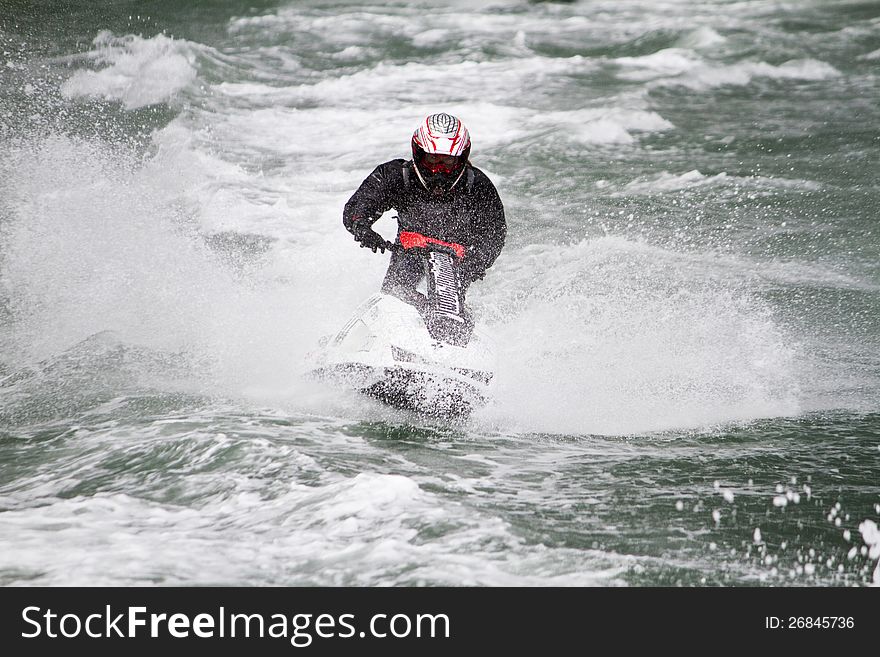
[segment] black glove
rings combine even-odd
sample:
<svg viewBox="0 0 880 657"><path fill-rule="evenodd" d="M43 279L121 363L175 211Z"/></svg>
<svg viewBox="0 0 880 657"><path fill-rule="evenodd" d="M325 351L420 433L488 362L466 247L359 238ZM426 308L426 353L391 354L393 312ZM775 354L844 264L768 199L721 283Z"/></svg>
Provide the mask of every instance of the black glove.
<svg viewBox="0 0 880 657"><path fill-rule="evenodd" d="M353 231L355 241L359 242L361 247L369 248L375 253L378 248L383 254L386 249L391 249L393 245L370 227L366 225L361 225L355 224Z"/></svg>

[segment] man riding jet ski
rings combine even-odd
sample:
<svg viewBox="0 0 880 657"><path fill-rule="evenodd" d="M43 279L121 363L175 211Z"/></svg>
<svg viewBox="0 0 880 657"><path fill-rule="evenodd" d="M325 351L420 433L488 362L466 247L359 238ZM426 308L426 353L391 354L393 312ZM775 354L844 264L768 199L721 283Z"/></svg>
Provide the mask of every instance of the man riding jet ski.
<svg viewBox="0 0 880 657"><path fill-rule="evenodd" d="M471 143L468 130L456 117L442 113L428 116L415 131L411 139L412 161L397 159L380 165L367 177L345 205L342 223L363 247L383 250L391 245L372 229L372 224L392 207L398 214L398 232L414 232L447 242L463 245L465 249L459 270L460 280L465 290L475 280L481 278L500 253L505 240L506 226L503 207L495 187L484 173L469 163ZM381 290L409 299L423 274L422 264L418 256L403 250L394 250Z"/></svg>
<svg viewBox="0 0 880 657"><path fill-rule="evenodd" d="M494 370L494 352L488 339L475 329L464 301L467 288L474 280L481 279L502 250L506 233L504 210L496 189L486 175L468 162L471 145L468 129L455 117L444 113L427 116L411 137L412 160L396 159L377 166L344 206L343 223L362 247L380 251L391 250L391 260L380 292L366 301L340 333L326 342L318 374L341 380L389 404L442 415L466 415L472 406L485 400L486 390ZM398 235L393 244L371 229L374 222L391 208L397 211ZM424 280L424 293L418 289Z"/></svg>

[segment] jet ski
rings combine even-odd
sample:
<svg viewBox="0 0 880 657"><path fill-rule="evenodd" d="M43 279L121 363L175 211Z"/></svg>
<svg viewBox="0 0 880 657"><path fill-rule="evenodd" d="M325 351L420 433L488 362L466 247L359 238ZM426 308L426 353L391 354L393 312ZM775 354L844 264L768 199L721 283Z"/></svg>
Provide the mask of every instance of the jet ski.
<svg viewBox="0 0 880 657"><path fill-rule="evenodd" d="M463 246L412 232L401 232L397 248L415 250L422 256L425 268L424 282L425 294L413 291L408 294L376 293L364 301L338 333L322 338L319 349L311 355L313 377L360 392L395 407L437 417L465 417L488 400L495 367L496 351L491 339L476 327L465 302L457 268L466 251Z"/></svg>

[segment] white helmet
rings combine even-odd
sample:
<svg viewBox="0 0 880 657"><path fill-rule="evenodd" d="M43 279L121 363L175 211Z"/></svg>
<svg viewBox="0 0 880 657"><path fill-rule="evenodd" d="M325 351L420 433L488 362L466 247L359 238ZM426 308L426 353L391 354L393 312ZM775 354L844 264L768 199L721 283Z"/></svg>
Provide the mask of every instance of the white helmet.
<svg viewBox="0 0 880 657"><path fill-rule="evenodd" d="M425 189L441 191L452 189L464 173L471 147L469 132L459 119L449 114L440 113L427 116L413 134L412 141L412 150L416 173Z"/></svg>

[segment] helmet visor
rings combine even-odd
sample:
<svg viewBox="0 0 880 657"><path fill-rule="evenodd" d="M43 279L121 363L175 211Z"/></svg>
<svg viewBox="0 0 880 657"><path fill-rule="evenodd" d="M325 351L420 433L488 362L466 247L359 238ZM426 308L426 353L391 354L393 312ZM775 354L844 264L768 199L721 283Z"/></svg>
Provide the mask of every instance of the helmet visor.
<svg viewBox="0 0 880 657"><path fill-rule="evenodd" d="M421 157L421 165L431 173L444 173L449 174L455 172L461 167L463 158L459 156L438 154L426 153Z"/></svg>

